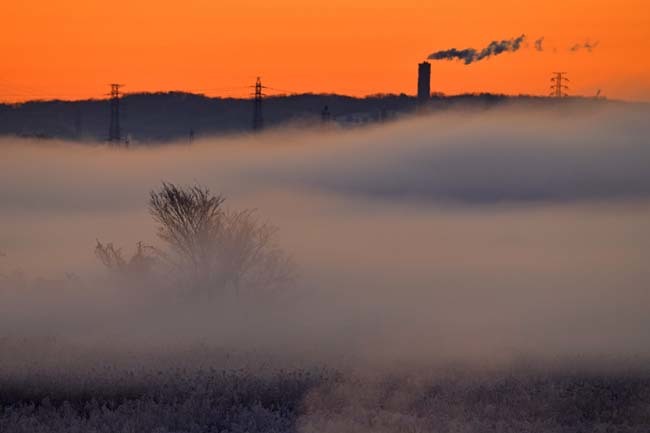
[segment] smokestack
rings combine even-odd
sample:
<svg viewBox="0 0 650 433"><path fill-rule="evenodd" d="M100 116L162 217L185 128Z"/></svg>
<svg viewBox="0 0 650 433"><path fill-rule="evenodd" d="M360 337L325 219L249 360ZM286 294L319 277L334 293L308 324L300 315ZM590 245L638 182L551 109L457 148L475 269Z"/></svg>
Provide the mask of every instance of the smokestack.
<svg viewBox="0 0 650 433"><path fill-rule="evenodd" d="M431 66L429 62L423 61L425 62L420 63L418 69L418 90L417 97L419 102L423 102L430 99L430 88Z"/></svg>

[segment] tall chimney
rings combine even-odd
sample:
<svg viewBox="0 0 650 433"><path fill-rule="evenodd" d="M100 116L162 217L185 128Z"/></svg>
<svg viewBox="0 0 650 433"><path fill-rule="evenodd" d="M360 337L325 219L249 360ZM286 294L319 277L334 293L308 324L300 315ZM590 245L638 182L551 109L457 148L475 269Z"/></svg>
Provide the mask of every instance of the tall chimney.
<svg viewBox="0 0 650 433"><path fill-rule="evenodd" d="M425 62L420 63L418 69L418 92L417 97L419 102L423 102L429 100L431 91L430 90L431 66L429 62L423 61Z"/></svg>

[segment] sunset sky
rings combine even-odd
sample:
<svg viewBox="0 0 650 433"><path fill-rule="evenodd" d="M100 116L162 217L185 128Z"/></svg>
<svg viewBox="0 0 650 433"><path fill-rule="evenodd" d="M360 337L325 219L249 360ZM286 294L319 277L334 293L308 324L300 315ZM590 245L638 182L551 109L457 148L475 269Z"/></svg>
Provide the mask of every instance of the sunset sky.
<svg viewBox="0 0 650 433"><path fill-rule="evenodd" d="M634 100L650 100L650 6L647 0L574 0L537 2L465 0L357 0L277 0L273 1L243 0L114 0L110 2L91 0L3 0L0 34L0 101L16 101L40 98L80 99L104 97L110 82L125 83L125 91L185 90L217 96L247 96L257 74L268 87L293 92L329 92L356 95L379 93L415 93L417 64L433 51L451 48L482 48L493 40L509 39L526 33L527 45L516 53L507 53L468 66L459 61L438 61L432 63L432 91L450 94L469 92L495 92L511 94L547 94L551 72L566 71L570 80L570 94L592 96L600 89L606 97ZM572 52L570 46L588 41L599 45L591 52L584 49ZM543 52L534 50L533 41L544 36Z"/></svg>

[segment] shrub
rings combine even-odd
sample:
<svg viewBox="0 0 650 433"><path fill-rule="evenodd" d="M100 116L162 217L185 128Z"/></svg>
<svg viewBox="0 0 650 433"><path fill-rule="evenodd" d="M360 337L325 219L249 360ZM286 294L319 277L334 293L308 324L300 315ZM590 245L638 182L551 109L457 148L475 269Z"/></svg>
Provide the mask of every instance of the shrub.
<svg viewBox="0 0 650 433"><path fill-rule="evenodd" d="M121 275L129 276L146 275L150 273L157 261L156 256L152 254L156 250L150 246L146 246L141 242L136 243L136 251L130 259L124 259L121 248L115 248L112 243L102 244L98 239L95 249L95 254L100 261L112 272Z"/></svg>

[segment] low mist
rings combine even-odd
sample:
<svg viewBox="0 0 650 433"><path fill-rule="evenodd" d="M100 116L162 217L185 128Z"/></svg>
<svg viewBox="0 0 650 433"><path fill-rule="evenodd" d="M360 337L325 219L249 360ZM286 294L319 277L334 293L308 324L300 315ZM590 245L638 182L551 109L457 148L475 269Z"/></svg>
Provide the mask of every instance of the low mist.
<svg viewBox="0 0 650 433"><path fill-rule="evenodd" d="M251 135L199 139L193 143L123 149L96 144L0 138L0 337L10 349L2 353L4 368L18 368L25 359L42 367L101 359L128 363L145 361L150 354L183 359L190 347L201 347L206 358L195 362L215 363L211 350L253 355L282 363L356 368L461 364L479 368L523 362L557 365L578 362L595 366L640 366L649 359L650 296L647 258L650 253L650 126L645 106L608 105L538 109L518 106L487 110L431 113L371 127L347 130L278 129ZM287 287L269 292L244 291L199 301L180 296L170 284L113 279L93 254L96 242L111 242L130 255L139 240L148 245L161 244L147 206L150 193L165 181L180 185L200 185L226 197L227 208L254 209L260 219L276 226L275 241L292 259L296 278ZM68 349L47 349L55 344Z"/></svg>

